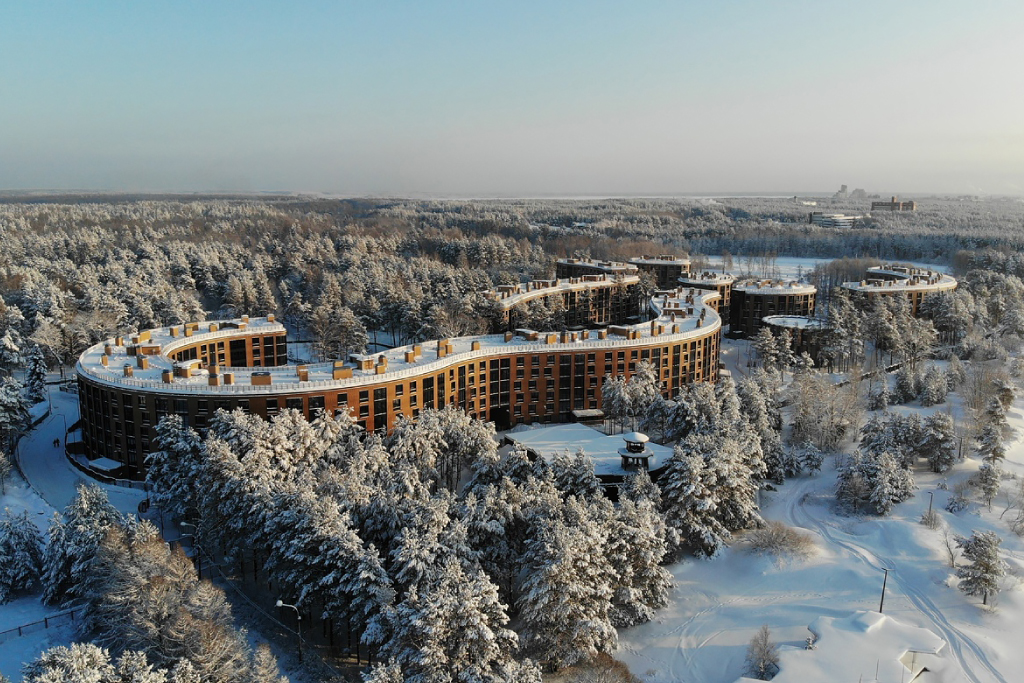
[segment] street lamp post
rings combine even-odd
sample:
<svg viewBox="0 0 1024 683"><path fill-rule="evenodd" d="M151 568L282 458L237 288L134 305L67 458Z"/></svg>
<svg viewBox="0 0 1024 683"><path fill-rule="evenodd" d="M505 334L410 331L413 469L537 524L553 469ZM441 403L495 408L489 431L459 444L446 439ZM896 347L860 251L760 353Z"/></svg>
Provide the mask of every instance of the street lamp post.
<svg viewBox="0 0 1024 683"><path fill-rule="evenodd" d="M879 609L879 613L883 613L885 594L886 586L887 582L888 568L883 568L884 574L883 584L880 605Z"/></svg>
<svg viewBox="0 0 1024 683"><path fill-rule="evenodd" d="M301 664L302 660L302 646L301 623L301 613L295 605L285 603L279 598L276 603L277 608L288 607L295 611L297 619L297 627L296 631L298 639L298 657Z"/></svg>

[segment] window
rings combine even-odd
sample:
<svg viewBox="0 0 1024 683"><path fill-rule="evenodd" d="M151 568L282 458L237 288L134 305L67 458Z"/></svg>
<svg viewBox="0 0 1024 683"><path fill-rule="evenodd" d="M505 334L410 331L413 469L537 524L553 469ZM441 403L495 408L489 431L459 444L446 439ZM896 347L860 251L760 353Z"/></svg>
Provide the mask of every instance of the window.
<svg viewBox="0 0 1024 683"><path fill-rule="evenodd" d="M325 409L325 396L311 396L309 399L309 410L311 415L316 416L319 412Z"/></svg>
<svg viewBox="0 0 1024 683"><path fill-rule="evenodd" d="M286 408L300 411L303 411L303 399L300 397L296 398L286 398Z"/></svg>
<svg viewBox="0 0 1024 683"><path fill-rule="evenodd" d="M369 390L363 390L359 392L359 402L362 404L369 402Z"/></svg>
<svg viewBox="0 0 1024 683"><path fill-rule="evenodd" d="M394 392L396 396L403 396L404 394L404 386L403 384L399 384L395 386L395 390Z"/></svg>
<svg viewBox="0 0 1024 683"><path fill-rule="evenodd" d="M266 399L266 407L267 415L271 416L277 413L279 409L279 404L278 399L274 398Z"/></svg>

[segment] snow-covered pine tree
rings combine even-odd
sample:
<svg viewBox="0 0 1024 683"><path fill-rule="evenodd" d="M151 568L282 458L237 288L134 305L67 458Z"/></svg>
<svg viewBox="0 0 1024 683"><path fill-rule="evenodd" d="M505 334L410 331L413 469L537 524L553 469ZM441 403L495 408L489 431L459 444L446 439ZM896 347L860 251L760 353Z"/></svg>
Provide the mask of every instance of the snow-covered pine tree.
<svg viewBox="0 0 1024 683"><path fill-rule="evenodd" d="M467 573L456 558L448 557L437 574L417 588L413 588L394 611L393 636L381 649L381 656L394 659L401 667L407 681L478 681L482 683L505 683L502 668L511 662L519 640L514 632L506 628L508 621L505 606L499 601L497 588L481 571Z"/></svg>
<svg viewBox="0 0 1024 683"><path fill-rule="evenodd" d="M30 589L39 582L42 563L42 539L38 529L30 518L27 509L20 514L14 514L6 507L0 520L0 604L8 602L14 593Z"/></svg>
<svg viewBox="0 0 1024 683"><path fill-rule="evenodd" d="M81 597L80 584L83 578L89 575L99 544L110 529L125 524L124 518L110 503L105 492L95 484L79 484L76 496L62 513L62 519L55 518L50 528L42 566L43 600L50 604L65 604Z"/></svg>
<svg viewBox="0 0 1024 683"><path fill-rule="evenodd" d="M875 411L885 411L888 407L890 403L890 394L888 388L888 379L884 377L878 386L869 393L868 398L868 410Z"/></svg>
<svg viewBox="0 0 1024 683"><path fill-rule="evenodd" d="M825 453L811 442L805 442L797 448L794 454L801 470L805 471L812 476L820 471L825 457Z"/></svg>
<svg viewBox="0 0 1024 683"><path fill-rule="evenodd" d="M961 549L962 555L970 564L957 566L956 573L960 580L959 589L970 596L982 595L983 605L987 605L988 597L1000 591L1000 579L1005 575L1007 564L998 556L1001 539L995 532L988 532L974 532L971 537L956 536L957 546Z"/></svg>
<svg viewBox="0 0 1024 683"><path fill-rule="evenodd" d="M926 407L941 404L945 402L948 391L948 386L945 374L935 365L929 365L923 376L920 397L921 401L921 405Z"/></svg>
<svg viewBox="0 0 1024 683"><path fill-rule="evenodd" d="M952 468L957 457L956 438L953 419L949 414L938 412L925 419L922 425L922 434L916 449L927 459L933 472L940 473L945 472Z"/></svg>
<svg viewBox="0 0 1024 683"><path fill-rule="evenodd" d="M613 592L611 618L612 624L617 627L626 627L649 621L653 618L654 611L666 606L672 583L671 575L660 565L668 550L666 526L652 501L644 499L637 502L622 497L611 521L606 551L609 561L614 570L612 581Z"/></svg>
<svg viewBox="0 0 1024 683"><path fill-rule="evenodd" d="M199 513L201 492L197 488L197 482L202 480L205 461L205 449L201 438L197 432L185 426L181 416L172 414L164 417L156 425L153 443L156 449L145 457L147 468L146 479L152 486L151 496L154 504L170 515L182 520L191 519Z"/></svg>
<svg viewBox="0 0 1024 683"><path fill-rule="evenodd" d="M16 434L27 427L29 420L28 401L24 395L22 383L11 377L4 377L0 382L0 440L0 444L9 451Z"/></svg>
<svg viewBox="0 0 1024 683"><path fill-rule="evenodd" d="M893 400L897 403L905 404L914 400L920 395L921 381L921 377L918 369L908 363L904 363L897 373L895 387L893 394Z"/></svg>
<svg viewBox="0 0 1024 683"><path fill-rule="evenodd" d="M2 450L0 450L0 495L6 495L6 482L10 474L13 470L13 464L9 456Z"/></svg>
<svg viewBox="0 0 1024 683"><path fill-rule="evenodd" d="M977 482L983 499L990 510L992 501L999 492L1001 474L997 464L985 462L979 468L977 475Z"/></svg>
<svg viewBox="0 0 1024 683"><path fill-rule="evenodd" d="M984 425L981 432L977 438L977 449L978 453L986 463L999 463L1005 458L1006 452L1003 442L1002 429L997 423L989 422Z"/></svg>
<svg viewBox="0 0 1024 683"><path fill-rule="evenodd" d="M551 463L551 471L558 489L567 495L574 495L581 498L590 499L602 495L600 482L595 473L593 460L580 448L572 456L566 451L556 454Z"/></svg>
<svg viewBox="0 0 1024 683"><path fill-rule="evenodd" d="M644 501L652 502L656 511L661 508L661 488L652 481L646 469L639 469L633 473L626 476L623 483L619 488L619 499L627 499L637 503Z"/></svg>
<svg viewBox="0 0 1024 683"><path fill-rule="evenodd" d="M707 557L713 557L731 536L719 517L719 501L714 469L706 462L702 453L690 445L676 447L661 481L663 505L666 525L675 532L675 540L678 545L685 544L691 546L696 554Z"/></svg>
<svg viewBox="0 0 1024 683"><path fill-rule="evenodd" d="M762 367L769 369L778 369L780 365L779 351L779 347L773 334L768 326L761 326L751 342L751 346L755 351Z"/></svg>
<svg viewBox="0 0 1024 683"><path fill-rule="evenodd" d="M611 584L612 569L602 551L606 542L607 527L592 523L585 528L569 525L556 517L543 524L534 537L530 552L530 570L524 581L518 604L522 626L521 631L527 650L557 669L614 649L618 635L609 618L613 592Z"/></svg>
<svg viewBox="0 0 1024 683"><path fill-rule="evenodd" d="M47 400L47 391L45 383L47 368L46 360L42 351L38 345L34 345L29 349L26 359L26 389L29 401L34 404Z"/></svg>

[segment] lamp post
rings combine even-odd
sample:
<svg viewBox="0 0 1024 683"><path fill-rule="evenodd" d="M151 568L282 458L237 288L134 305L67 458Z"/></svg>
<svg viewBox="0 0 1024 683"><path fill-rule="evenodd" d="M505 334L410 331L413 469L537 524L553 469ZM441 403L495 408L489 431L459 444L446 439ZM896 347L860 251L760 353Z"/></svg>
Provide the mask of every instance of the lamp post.
<svg viewBox="0 0 1024 683"><path fill-rule="evenodd" d="M883 613L885 594L886 586L887 582L888 568L883 568L884 573L885 571L883 582L882 592L879 610L879 613Z"/></svg>
<svg viewBox="0 0 1024 683"><path fill-rule="evenodd" d="M285 603L279 598L276 603L277 608L288 607L295 611L297 619L297 627L296 631L298 639L298 654L299 662L302 663L302 646L301 623L301 614L295 605Z"/></svg>

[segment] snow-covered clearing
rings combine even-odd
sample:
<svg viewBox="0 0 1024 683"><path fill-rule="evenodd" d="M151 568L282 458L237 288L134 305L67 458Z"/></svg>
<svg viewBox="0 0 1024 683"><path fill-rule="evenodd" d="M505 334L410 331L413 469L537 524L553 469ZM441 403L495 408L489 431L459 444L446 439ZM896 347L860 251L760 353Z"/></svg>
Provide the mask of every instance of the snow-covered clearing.
<svg viewBox="0 0 1024 683"><path fill-rule="evenodd" d="M812 532L819 550L810 560L776 564L772 559L749 554L741 538L712 561L688 560L671 567L676 583L672 604L660 612L654 622L620 632L619 657L642 679L655 682L731 683L744 673L747 643L763 623L769 626L776 642L800 647L808 635L807 626L819 616L843 618L858 610L879 610L884 568L890 569L883 611L904 624L926 628L946 641L937 663L922 680L950 683L968 681L979 683L1015 681L1024 667L1024 649L1019 646L1024 595L1018 584L1024 572L1024 541L1010 532L997 499L991 512L975 500L969 510L954 516L943 509L955 483L968 478L980 463L970 456L944 476L919 468L915 473L918 490L914 498L897 506L890 518L840 516L832 508L835 465L829 461L818 476L790 480L777 491L762 493L763 516ZM995 531L1003 538L1002 555L1011 568L992 609L982 608L980 599L962 594L947 559L942 529L932 530L919 523L928 506L931 492L935 507L951 534L969 535L974 531ZM1024 402L1017 400L1007 416L1016 434L1007 441L1007 458L1002 467L1004 490L1014 484L1007 476L1024 476ZM877 662L873 659L849 665L850 671L836 671L837 680L874 680ZM921 411L947 410L949 406L939 406Z"/></svg>

